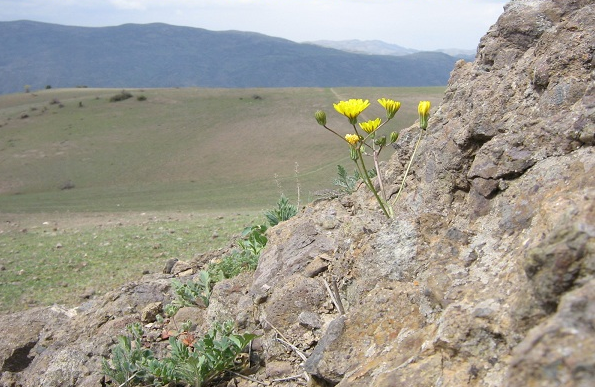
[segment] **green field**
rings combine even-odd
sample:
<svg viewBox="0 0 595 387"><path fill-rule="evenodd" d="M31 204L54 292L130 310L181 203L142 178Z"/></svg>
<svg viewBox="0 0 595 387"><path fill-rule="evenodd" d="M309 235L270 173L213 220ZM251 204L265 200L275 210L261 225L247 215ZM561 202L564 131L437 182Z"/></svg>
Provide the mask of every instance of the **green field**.
<svg viewBox="0 0 595 387"><path fill-rule="evenodd" d="M422 88L357 88L205 89L201 88L128 90L134 97L118 103L108 99L122 90L116 89L54 89L0 96L0 308L13 311L24 305L58 302L76 304L85 289L94 288L98 293L139 276L142 271L160 272L164 260L172 256L188 259L197 254L224 245L245 226L262 221L262 210L273 207L282 192L295 203L299 186L301 204L313 199L315 191L333 187L337 163L352 168L347 145L316 124L312 114L319 109L327 111L329 125L343 133L349 132L347 120L335 112L332 105L342 99L355 98L369 99L373 105L363 113L364 120L384 116L384 111L375 101L382 96L402 101L401 109L386 131L399 130L416 122L418 100L430 100L436 107L442 99L444 87ZM165 246L163 251L153 252L155 244ZM211 238L215 231L220 238Z"/></svg>

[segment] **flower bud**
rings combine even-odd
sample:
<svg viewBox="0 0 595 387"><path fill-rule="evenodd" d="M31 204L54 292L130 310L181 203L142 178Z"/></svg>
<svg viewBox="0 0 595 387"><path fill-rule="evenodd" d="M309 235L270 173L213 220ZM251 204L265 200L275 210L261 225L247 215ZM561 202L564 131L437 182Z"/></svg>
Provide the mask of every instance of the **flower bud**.
<svg viewBox="0 0 595 387"><path fill-rule="evenodd" d="M374 141L376 145L381 146L381 147L386 145L386 136L383 135L382 137L375 139L375 141Z"/></svg>
<svg viewBox="0 0 595 387"><path fill-rule="evenodd" d="M392 133L391 131L390 138L390 144L391 144L397 141L399 135L398 134L398 133L393 131Z"/></svg>
<svg viewBox="0 0 595 387"><path fill-rule="evenodd" d="M420 127L421 129L425 130L427 127L430 108L431 106L430 101L420 101L418 108Z"/></svg>
<svg viewBox="0 0 595 387"><path fill-rule="evenodd" d="M319 110L315 112L315 117L318 124L322 126L326 125L326 114L324 111L320 110Z"/></svg>
<svg viewBox="0 0 595 387"><path fill-rule="evenodd" d="M350 150L350 158L354 161L358 160L359 157L358 154L357 150L355 148L351 147Z"/></svg>

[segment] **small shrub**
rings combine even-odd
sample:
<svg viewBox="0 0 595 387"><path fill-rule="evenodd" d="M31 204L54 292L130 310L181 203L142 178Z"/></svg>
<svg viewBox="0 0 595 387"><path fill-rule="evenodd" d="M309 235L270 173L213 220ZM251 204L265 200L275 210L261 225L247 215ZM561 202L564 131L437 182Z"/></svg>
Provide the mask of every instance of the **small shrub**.
<svg viewBox="0 0 595 387"><path fill-rule="evenodd" d="M121 91L121 92L111 97L110 97L109 101L112 102L117 102L125 100L133 97L134 96L130 93L124 90Z"/></svg>
<svg viewBox="0 0 595 387"><path fill-rule="evenodd" d="M277 208L271 210L265 211L265 216L271 227L276 225L281 222L289 219L297 214L297 207L289 203L289 199L282 195L277 204Z"/></svg>
<svg viewBox="0 0 595 387"><path fill-rule="evenodd" d="M176 303L171 303L164 306L164 312L167 316L172 317L174 317L177 313L181 307L181 305Z"/></svg>
<svg viewBox="0 0 595 387"><path fill-rule="evenodd" d="M107 377L121 386L140 385L164 386L169 384L174 385L189 385L197 387L203 386L222 376L228 371L237 370L236 358L257 335L249 333L238 334L234 332L233 322L229 321L222 323L217 323L199 340L189 343L175 337L169 337L171 351L169 355L161 360L157 359L152 351L144 348L141 339L144 333L139 323L133 324L127 327L132 336L118 336L118 344L112 350L110 361L102 359L102 371Z"/></svg>
<svg viewBox="0 0 595 387"><path fill-rule="evenodd" d="M229 255L225 256L222 260L209 267L209 271L212 277L216 279L217 281L229 278L233 278L241 273L249 271L254 271L258 265L259 255L255 255L248 251L234 251Z"/></svg>
<svg viewBox="0 0 595 387"><path fill-rule="evenodd" d="M247 251L255 255L259 255L262 249L267 245L268 239L265 234L267 227L263 225L257 225L255 226L247 227L243 230L242 235L242 239L238 241L238 244L242 250Z"/></svg>
<svg viewBox="0 0 595 387"><path fill-rule="evenodd" d="M137 101L146 101L147 99L148 98L144 95L140 95L137 97Z"/></svg>
<svg viewBox="0 0 595 387"><path fill-rule="evenodd" d="M59 186L60 190L69 190L75 188L75 184L70 180L68 180L64 182Z"/></svg>
<svg viewBox="0 0 595 387"><path fill-rule="evenodd" d="M110 361L102 358L102 370L104 374L119 385L128 385L137 384L143 382L148 375L145 365L154 358L152 351L144 348L141 342L143 331L140 322L127 326L130 335L118 337L118 342L117 346L113 348Z"/></svg>
<svg viewBox="0 0 595 387"><path fill-rule="evenodd" d="M184 283L176 279L172 280L172 284L176 297L173 303L182 306L197 306L197 300L201 300L204 305L208 307L211 290L212 281L209 272L204 270L199 273L197 283L190 279L188 282Z"/></svg>
<svg viewBox="0 0 595 387"><path fill-rule="evenodd" d="M247 227L243 230L241 239L237 242L240 250L235 250L229 255L225 257L219 262L209 267L209 271L212 277L217 280L221 280L227 278L232 278L243 272L256 270L261 251L266 246L268 239L265 234L267 229L266 225L257 225L255 226Z"/></svg>

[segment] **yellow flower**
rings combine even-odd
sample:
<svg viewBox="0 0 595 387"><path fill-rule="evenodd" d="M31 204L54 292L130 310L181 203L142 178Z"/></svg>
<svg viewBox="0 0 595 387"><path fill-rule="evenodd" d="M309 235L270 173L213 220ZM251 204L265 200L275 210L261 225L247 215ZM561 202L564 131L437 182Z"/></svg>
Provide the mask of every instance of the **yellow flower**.
<svg viewBox="0 0 595 387"><path fill-rule="evenodd" d="M400 102L389 99L383 98L382 99L378 99L378 103L379 103L385 108L387 115L387 119L392 119L400 108L401 104Z"/></svg>
<svg viewBox="0 0 595 387"><path fill-rule="evenodd" d="M381 123L381 120L382 119L378 118L374 120L370 120L366 122L360 123L359 125L365 132L369 134L377 130Z"/></svg>
<svg viewBox="0 0 595 387"><path fill-rule="evenodd" d="M420 115L428 115L430 110L431 105L430 101L420 101L419 105L418 106L418 111Z"/></svg>
<svg viewBox="0 0 595 387"><path fill-rule="evenodd" d="M341 101L337 104L333 104L336 111L345 116L349 119L350 123L354 125L357 123L357 118L370 104L368 100L356 99L350 99L347 101Z"/></svg>
<svg viewBox="0 0 595 387"><path fill-rule="evenodd" d="M345 134L345 139L350 145L354 146L360 141L360 137L356 134L347 134L346 136Z"/></svg>
<svg viewBox="0 0 595 387"><path fill-rule="evenodd" d="M430 109L431 106L430 101L420 101L419 106L418 104L418 109L420 124L420 128L424 130L427 128L428 120Z"/></svg>

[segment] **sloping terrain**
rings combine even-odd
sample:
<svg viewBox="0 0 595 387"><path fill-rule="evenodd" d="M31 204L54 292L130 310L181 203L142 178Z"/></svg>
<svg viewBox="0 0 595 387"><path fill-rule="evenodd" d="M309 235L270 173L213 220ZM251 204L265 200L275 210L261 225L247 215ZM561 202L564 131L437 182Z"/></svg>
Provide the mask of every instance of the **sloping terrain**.
<svg viewBox="0 0 595 387"><path fill-rule="evenodd" d="M119 89L54 89L0 96L0 212L153 210L182 208L199 210L247 207L263 208L275 203L279 196L278 182L286 195L296 200L296 178L301 186L302 203L313 199L313 191L332 187L339 163L352 170L348 147L319 126L312 115L319 109L328 110L330 125L344 133L350 130L348 123L333 110L332 104L344 98L367 98L373 105L365 112L371 119L386 114L375 99L385 97L400 100L403 106L387 131L400 130L415 121L417 101L428 99L437 104L442 99L444 88L311 88L221 89L197 88L128 90L134 97L120 102L110 102L110 97L121 94ZM392 149L387 149L383 155L388 158Z"/></svg>
<svg viewBox="0 0 595 387"><path fill-rule="evenodd" d="M295 387L302 385L350 387L435 386L460 387L595 386L595 95L593 55L595 8L594 1L511 1L496 25L482 40L476 62L458 65L452 74L444 101L433 113L402 199L395 206L395 218L385 219L368 190L362 189L351 195L310 204L295 217L269 230L269 240L255 273L216 283L208 308L184 308L179 311L195 325L193 332L200 337L218 320L233 319L238 329L252 331L261 336L250 345L258 370L249 369L251 380L231 374L231 384L240 387L271 384ZM148 277L74 309L42 308L0 318L0 327L8 339L0 343L1 382L10 385L62 385L91 386L101 384L100 359L110 354L115 335L123 333L125 325L147 315L148 307L171 300L170 276ZM418 129L414 126L404 130L396 153L386 165L385 181L390 192L398 187ZM145 321L150 332L143 337L143 345L164 349L159 329ZM342 311L327 293L324 281L337 284L334 298L342 300Z"/></svg>
<svg viewBox="0 0 595 387"><path fill-rule="evenodd" d="M49 86L62 88L75 86L128 88L181 87L320 87L365 86L387 87L402 86L445 86L456 59L445 54L423 52L401 57L360 55L248 32L232 31L217 32L196 28L157 24L138 25L130 24L112 27L93 28L64 26L28 21L0 22L0 94L23 91L27 84L35 91Z"/></svg>

